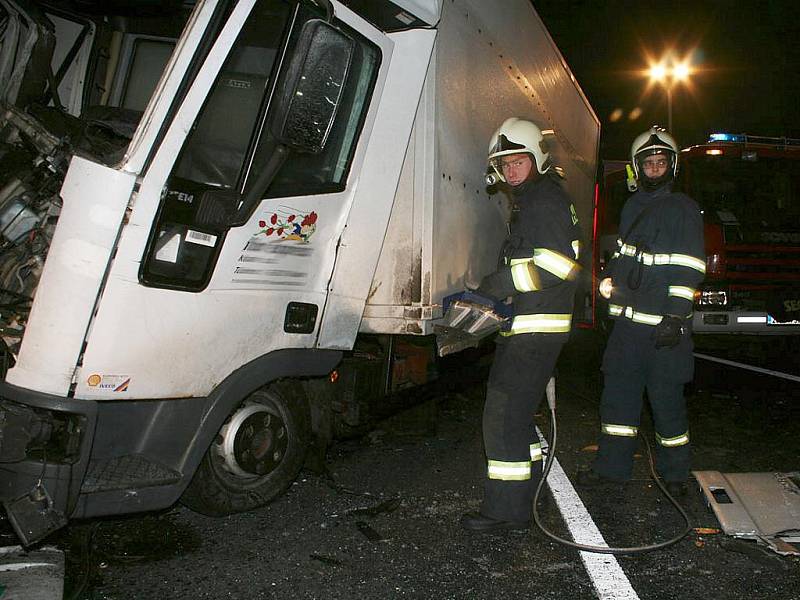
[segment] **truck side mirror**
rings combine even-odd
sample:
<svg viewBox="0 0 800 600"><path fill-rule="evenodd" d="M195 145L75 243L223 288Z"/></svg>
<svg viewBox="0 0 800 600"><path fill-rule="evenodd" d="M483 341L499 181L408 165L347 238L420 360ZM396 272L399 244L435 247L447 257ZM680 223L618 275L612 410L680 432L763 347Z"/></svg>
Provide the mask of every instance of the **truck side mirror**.
<svg viewBox="0 0 800 600"><path fill-rule="evenodd" d="M304 24L289 63L277 85L275 115L273 122L273 133L280 142L295 150L316 153L323 149L337 112L355 49L355 42L343 32L321 19L312 19Z"/></svg>
<svg viewBox="0 0 800 600"><path fill-rule="evenodd" d="M323 20L311 19L303 25L294 50L277 83L272 110L271 131L278 144L247 194L241 200L236 210L228 220L228 226L233 227L245 224L261 199L263 190L267 189L291 151L318 153L323 149L335 119L355 50L355 43L350 37Z"/></svg>

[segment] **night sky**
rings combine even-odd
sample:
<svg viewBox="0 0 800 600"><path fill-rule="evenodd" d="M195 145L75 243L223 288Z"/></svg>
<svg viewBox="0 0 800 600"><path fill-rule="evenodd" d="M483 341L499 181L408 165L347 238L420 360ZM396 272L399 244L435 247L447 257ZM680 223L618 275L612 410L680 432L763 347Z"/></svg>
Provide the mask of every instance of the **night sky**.
<svg viewBox="0 0 800 600"><path fill-rule="evenodd" d="M763 1L705 1L657 0L650 2L583 0L534 1L535 7L576 76L601 122L601 158L626 158L633 138L654 123L667 125L667 102L664 88L656 85L647 90L648 80L640 74L647 66L646 56L659 57L671 49L679 56L691 55L694 72L689 86L677 84L673 92L673 131L681 147L706 141L709 133L722 131L755 135L800 137L800 2L783 0Z"/></svg>

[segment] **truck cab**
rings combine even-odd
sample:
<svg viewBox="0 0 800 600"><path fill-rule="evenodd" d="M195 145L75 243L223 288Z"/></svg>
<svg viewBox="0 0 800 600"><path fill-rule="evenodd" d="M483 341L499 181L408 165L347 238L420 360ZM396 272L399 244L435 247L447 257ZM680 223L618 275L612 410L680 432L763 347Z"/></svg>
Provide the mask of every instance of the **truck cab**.
<svg viewBox="0 0 800 600"><path fill-rule="evenodd" d="M0 0L5 21L0 78L5 85L0 142L0 265L4 370L0 384L0 498L23 544L35 543L69 519L161 509L178 500L205 514L222 515L261 506L291 485L311 448L366 425L382 408L386 394L425 382L436 373L436 327L443 317L443 300L495 269L511 210L507 197L486 184L486 143L510 112L550 124L555 156L582 223L590 223L599 122L546 29L527 0L504 1L502 12L482 1L207 0L145 4L137 11L126 2L82 2L80 13L67 13L56 4ZM528 33L511 46L503 33L512 25Z"/></svg>
<svg viewBox="0 0 800 600"><path fill-rule="evenodd" d="M800 140L761 137L739 134L718 133L711 135L707 143L686 148L680 153L681 170L677 186L697 201L704 214L707 262L706 279L696 294L694 330L700 334L731 333L786 336L800 334L800 191Z"/></svg>

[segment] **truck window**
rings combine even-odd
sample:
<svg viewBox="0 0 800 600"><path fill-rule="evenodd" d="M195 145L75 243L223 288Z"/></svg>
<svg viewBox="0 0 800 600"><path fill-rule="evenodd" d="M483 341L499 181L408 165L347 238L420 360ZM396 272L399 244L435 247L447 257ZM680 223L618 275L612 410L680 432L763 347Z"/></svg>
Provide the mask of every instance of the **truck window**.
<svg viewBox="0 0 800 600"><path fill-rule="evenodd" d="M783 158L776 158L760 156L754 161L743 160L735 157L705 156L692 158L685 161L684 172L679 182L680 187L700 205L702 209L709 212L712 221L724 216L726 221L732 219L745 226L765 227L777 230L786 229L795 229L800 221L800 162Z"/></svg>
<svg viewBox="0 0 800 600"><path fill-rule="evenodd" d="M173 172L173 176L204 186L229 189L236 187L256 122L267 91L267 86L292 13L291 4L280 0L263 0L255 6L223 66L203 108L199 114Z"/></svg>
<svg viewBox="0 0 800 600"><path fill-rule="evenodd" d="M306 195L340 191L344 189L356 141L362 126L380 62L379 50L351 29L342 27L357 43L350 78L339 107L341 117L336 120L323 150L317 154L295 154L282 168L268 190L263 191L265 197L277 197L302 194ZM265 130L255 154L255 166L268 155L276 143ZM249 177L245 187L253 181L256 177Z"/></svg>
<svg viewBox="0 0 800 600"><path fill-rule="evenodd" d="M209 280L227 230L227 216L236 209L242 194L257 182L261 166L269 159L277 144L270 131L269 97L281 67L283 53L290 54L303 24L310 19L324 16L313 3L278 0L260 0L255 6L232 48L190 132L168 180L161 207L140 272L140 280L147 285L194 291L202 290ZM267 190L257 190L259 197L317 194L343 190L356 143L364 118L379 64L379 50L355 32L347 30L357 43L357 49L343 93L339 110L324 149L318 154L292 153Z"/></svg>
<svg viewBox="0 0 800 600"><path fill-rule="evenodd" d="M118 105L122 108L134 110L143 112L174 49L175 42L171 40L166 40L139 38L134 40L134 46L130 66L124 79L125 83Z"/></svg>
<svg viewBox="0 0 800 600"><path fill-rule="evenodd" d="M261 111L275 59L278 52L289 10L286 2L263 2L254 11L262 10L262 18L249 20L229 58L224 65L206 106L199 116L174 173L178 177L209 186L247 191L256 178L258 168L274 150L276 143L268 128L268 113ZM348 31L358 42L353 68L355 81L349 84L341 103L340 112L347 117L336 120L323 152L317 154L296 154L283 167L269 189L260 191L267 197L342 191L357 134L362 124L366 104L379 64L379 52L354 32ZM299 23L316 16L310 9L301 9ZM256 148L245 162L251 142ZM294 32L299 33L300 25L294 25ZM290 39L288 44L290 52L294 41Z"/></svg>

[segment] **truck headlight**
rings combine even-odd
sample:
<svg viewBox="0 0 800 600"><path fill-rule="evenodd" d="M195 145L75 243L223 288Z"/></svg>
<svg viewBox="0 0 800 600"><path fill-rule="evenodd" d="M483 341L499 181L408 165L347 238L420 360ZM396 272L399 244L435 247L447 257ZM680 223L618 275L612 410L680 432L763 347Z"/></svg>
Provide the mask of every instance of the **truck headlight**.
<svg viewBox="0 0 800 600"><path fill-rule="evenodd" d="M695 300L699 306L709 306L722 307L727 306L728 300L726 290L700 290L696 293Z"/></svg>

